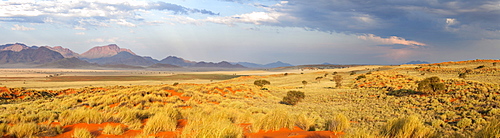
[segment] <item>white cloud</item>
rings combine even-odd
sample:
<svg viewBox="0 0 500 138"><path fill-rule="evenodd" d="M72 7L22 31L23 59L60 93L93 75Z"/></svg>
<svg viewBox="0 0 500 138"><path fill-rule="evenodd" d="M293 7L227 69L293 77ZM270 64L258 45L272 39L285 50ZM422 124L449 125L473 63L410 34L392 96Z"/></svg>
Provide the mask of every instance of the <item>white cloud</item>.
<svg viewBox="0 0 500 138"><path fill-rule="evenodd" d="M388 38L384 38L377 36L376 36L372 34L365 34L367 35L362 35L358 36L359 39L368 40L374 41L383 44L398 44L410 46L426 46L426 44L415 41L407 40L403 38L395 36L391 36Z"/></svg>
<svg viewBox="0 0 500 138"><path fill-rule="evenodd" d="M77 35L85 35L85 32L77 32L79 33L74 33Z"/></svg>
<svg viewBox="0 0 500 138"><path fill-rule="evenodd" d="M86 42L88 42L92 43L93 42L101 43L105 42L110 43L116 43L118 39L117 37L112 37L114 38L107 38L109 39L103 38L99 38L91 39Z"/></svg>
<svg viewBox="0 0 500 138"><path fill-rule="evenodd" d="M282 14L278 12L254 12L250 13L232 16L228 17L208 17L205 21L222 24L230 25L234 25L234 23L249 23L257 25L260 25L264 23L277 23L279 22L278 18L283 15Z"/></svg>
<svg viewBox="0 0 500 138"><path fill-rule="evenodd" d="M119 25L123 26L132 27L136 27L136 25L127 21L124 19L111 19L110 21L114 22Z"/></svg>
<svg viewBox="0 0 500 138"><path fill-rule="evenodd" d="M80 26L76 26L72 29L79 30L88 30L85 28Z"/></svg>
<svg viewBox="0 0 500 138"><path fill-rule="evenodd" d="M10 29L13 30L18 30L22 31L35 30L35 28L26 27L21 25L16 24Z"/></svg>

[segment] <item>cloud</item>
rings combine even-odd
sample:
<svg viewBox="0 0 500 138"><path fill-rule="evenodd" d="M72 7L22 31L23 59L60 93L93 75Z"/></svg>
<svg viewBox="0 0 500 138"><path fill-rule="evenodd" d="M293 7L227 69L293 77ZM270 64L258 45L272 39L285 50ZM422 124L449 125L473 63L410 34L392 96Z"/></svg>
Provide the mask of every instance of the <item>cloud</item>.
<svg viewBox="0 0 500 138"><path fill-rule="evenodd" d="M134 27L137 25L133 22L141 21L145 21L141 14L153 11L167 11L176 14L184 15L193 14L218 15L219 14L209 10L203 9L190 8L179 5L169 3L160 1L154 2L135 0L106 1L86 0L78 0L74 1L60 0L34 1L25 1L10 0L6 1L0 1L0 21L6 22L39 23L60 23L75 27L77 26L81 28L90 27L107 27L110 23L128 27Z"/></svg>
<svg viewBox="0 0 500 138"><path fill-rule="evenodd" d="M277 23L279 22L278 18L282 15L280 13L274 12L252 12L252 13L236 15L228 17L208 17L205 21L222 24L231 25L231 26L235 24L236 23L249 23L257 25L260 25L266 23Z"/></svg>
<svg viewBox="0 0 500 138"><path fill-rule="evenodd" d="M108 39L104 38L97 38L88 40L87 42L92 43L94 42L99 43L107 42L108 43L115 43L119 40L118 39L117 37L112 37L114 38L106 38Z"/></svg>
<svg viewBox="0 0 500 138"><path fill-rule="evenodd" d="M85 32L77 32L79 33L74 33L77 35L85 35Z"/></svg>
<svg viewBox="0 0 500 138"><path fill-rule="evenodd" d="M35 28L26 27L21 25L16 24L12 26L14 27L11 28L11 30L17 30L24 31L35 30Z"/></svg>
<svg viewBox="0 0 500 138"><path fill-rule="evenodd" d="M406 39L399 37L395 36L391 36L388 38L384 38L377 36L376 36L372 34L365 34L367 35L362 35L358 36L359 39L368 40L374 41L383 44L387 44L392 45L397 44L409 46L426 46L426 44L415 41L406 40Z"/></svg>

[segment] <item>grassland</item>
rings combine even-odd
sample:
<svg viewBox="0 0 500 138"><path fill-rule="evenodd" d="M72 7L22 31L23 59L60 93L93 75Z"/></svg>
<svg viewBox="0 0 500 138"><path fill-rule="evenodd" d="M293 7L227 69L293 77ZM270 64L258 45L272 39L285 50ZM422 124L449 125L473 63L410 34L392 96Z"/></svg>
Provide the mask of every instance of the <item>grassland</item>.
<svg viewBox="0 0 500 138"><path fill-rule="evenodd" d="M492 66L499 60L475 60L470 61L435 64L388 66L364 66L340 69L323 70L315 68L287 70L276 72L229 72L193 73L189 75L177 75L156 73L156 75L132 75L117 81L118 73L94 80L86 80L90 83L107 83L107 86L88 86L79 88L38 90L23 88L1 87L0 123L0 134L5 136L24 137L69 137L73 136L90 137L214 137L500 137L498 122L500 116L500 78L499 66ZM437 93L420 93L417 84L424 79L436 75L446 87ZM305 93L305 98L295 105L286 105L281 102L288 91L300 91ZM263 87L255 86L252 82L264 79L272 83ZM150 85L119 85L138 81L150 82ZM342 76L341 86L337 87L333 74ZM205 79L203 83L192 83L193 79ZM459 73L467 72L467 77L459 79ZM77 77L98 76L94 73L90 75L77 75ZM80 79L75 82L85 82ZM217 80L211 82L207 79ZM63 82L72 81L68 79Z"/></svg>

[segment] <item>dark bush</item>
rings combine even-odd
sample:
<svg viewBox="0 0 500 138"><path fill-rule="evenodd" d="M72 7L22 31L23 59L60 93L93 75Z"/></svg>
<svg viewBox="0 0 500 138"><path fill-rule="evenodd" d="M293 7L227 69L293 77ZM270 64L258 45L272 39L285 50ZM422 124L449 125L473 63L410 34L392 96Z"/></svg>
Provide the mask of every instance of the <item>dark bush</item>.
<svg viewBox="0 0 500 138"><path fill-rule="evenodd" d="M295 105L303 99L305 98L305 94L303 92L299 91L289 91L285 97L283 97L283 99L281 103L283 103L289 105Z"/></svg>
<svg viewBox="0 0 500 138"><path fill-rule="evenodd" d="M429 77L431 78L427 78L419 82L418 83L418 91L420 91L427 94L437 94L439 92L444 90L445 88L445 87L444 83L441 83L441 79L438 77Z"/></svg>
<svg viewBox="0 0 500 138"><path fill-rule="evenodd" d="M367 78L366 77L365 75L360 75L355 79L358 80L359 80L363 78Z"/></svg>
<svg viewBox="0 0 500 138"><path fill-rule="evenodd" d="M388 92L387 95L390 95L400 97L404 96L415 95L415 94L417 95L424 94L421 92L416 91L412 90L406 89L401 89L399 90L393 90Z"/></svg>
<svg viewBox="0 0 500 138"><path fill-rule="evenodd" d="M265 85L270 85L270 82L266 80L256 80L255 82L254 80L254 85L261 87L263 87Z"/></svg>

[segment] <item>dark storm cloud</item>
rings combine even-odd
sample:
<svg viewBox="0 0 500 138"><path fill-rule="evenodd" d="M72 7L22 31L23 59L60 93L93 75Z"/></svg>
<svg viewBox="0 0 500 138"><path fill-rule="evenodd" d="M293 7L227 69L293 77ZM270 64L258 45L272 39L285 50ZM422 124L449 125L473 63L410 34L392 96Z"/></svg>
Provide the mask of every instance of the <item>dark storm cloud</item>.
<svg viewBox="0 0 500 138"><path fill-rule="evenodd" d="M488 0L470 1L466 0L456 1L415 0L404 1L390 0L316 0L312 1L294 0L290 0L285 6L273 8L275 11L286 14L289 18L280 18L278 22L271 25L283 26L306 27L310 29L332 32L350 33L373 34L384 37L395 36L412 39L425 42L448 41L459 39L500 39L500 1L494 0Z"/></svg>

